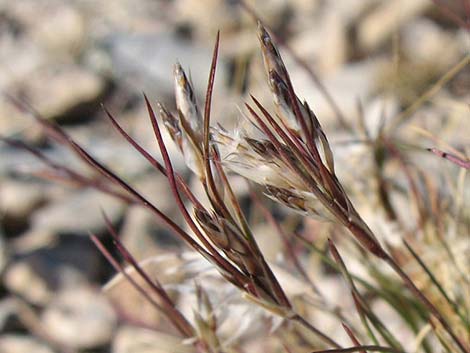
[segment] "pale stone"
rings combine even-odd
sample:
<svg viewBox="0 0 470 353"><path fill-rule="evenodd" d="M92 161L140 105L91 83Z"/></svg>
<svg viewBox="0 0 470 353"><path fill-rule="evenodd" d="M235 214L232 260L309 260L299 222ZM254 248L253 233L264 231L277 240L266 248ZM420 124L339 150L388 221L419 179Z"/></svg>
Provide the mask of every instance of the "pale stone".
<svg viewBox="0 0 470 353"><path fill-rule="evenodd" d="M46 19L37 23L32 34L34 40L39 42L43 46L48 49L50 53L54 53L60 56L66 54L70 55L77 54L82 47L86 38L86 32L85 20L82 14L73 7L65 4L51 6L47 11L47 17L44 13Z"/></svg>
<svg viewBox="0 0 470 353"><path fill-rule="evenodd" d="M345 64L347 47L346 29L343 21L336 13L328 12L321 16L317 25L307 29L297 35L292 42L292 48L294 52L306 62L310 67L314 67L315 72L325 74L331 73L339 69ZM292 59L287 55L285 58L287 66L291 67L295 65L295 62L289 63Z"/></svg>
<svg viewBox="0 0 470 353"><path fill-rule="evenodd" d="M61 117L66 113L80 105L91 104L103 94L106 86L104 80L95 74L87 70L77 66L67 65L59 65L39 71L30 77L26 83L25 89L31 103L44 117L49 118ZM43 84L47 81L47 85Z"/></svg>
<svg viewBox="0 0 470 353"><path fill-rule="evenodd" d="M93 190L85 190L70 195L49 205L42 208L33 214L32 219L32 227L38 229L45 229L60 233L70 233L86 235L90 232L99 233L105 229L105 222L102 213L99 211L102 209L112 222L116 222L121 216L125 206L122 202L111 196L101 194Z"/></svg>
<svg viewBox="0 0 470 353"><path fill-rule="evenodd" d="M196 353L197 351L192 345L184 343L180 337L147 329L128 326L124 326L118 330L112 344L112 353L164 353L168 352L183 353Z"/></svg>
<svg viewBox="0 0 470 353"><path fill-rule="evenodd" d="M45 331L54 339L69 346L77 348L91 348L101 346L109 342L113 334L116 321L116 317L113 309L107 301L100 293L85 287L71 290L60 291L57 295L46 308L42 315L42 324Z"/></svg>
<svg viewBox="0 0 470 353"><path fill-rule="evenodd" d="M37 184L15 181L11 179L8 179L4 181L0 181L0 211L4 217L12 218L19 221L25 221L28 216L44 201L44 190Z"/></svg>
<svg viewBox="0 0 470 353"><path fill-rule="evenodd" d="M51 292L44 278L40 277L28 263L24 262L18 262L8 267L8 268L4 276L4 281L5 285L9 290L22 296L32 303L37 304L42 304L48 301L51 296Z"/></svg>
<svg viewBox="0 0 470 353"><path fill-rule="evenodd" d="M374 50L395 33L398 29L402 25L411 19L423 13L432 6L432 2L427 0L416 0L412 1L406 0L397 0L395 1L384 1L359 24L358 31L358 41L360 46L367 50Z"/></svg>
<svg viewBox="0 0 470 353"><path fill-rule="evenodd" d="M454 63L458 61L460 49L454 33L444 31L437 25L429 20L423 19L419 19L406 25L403 30L403 40L402 40L404 52L408 60L417 63L421 65L426 64L437 66L437 69L447 69Z"/></svg>
<svg viewBox="0 0 470 353"><path fill-rule="evenodd" d="M0 352L5 353L32 353L30 352L39 353L53 353L53 350L39 340L30 336L23 335L17 334L6 334L1 336L0 337Z"/></svg>

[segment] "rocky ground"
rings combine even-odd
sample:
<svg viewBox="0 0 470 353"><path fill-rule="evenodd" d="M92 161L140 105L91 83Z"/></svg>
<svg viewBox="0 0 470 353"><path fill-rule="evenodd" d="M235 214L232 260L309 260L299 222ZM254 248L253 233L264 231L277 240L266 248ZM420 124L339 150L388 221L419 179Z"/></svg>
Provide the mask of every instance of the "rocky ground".
<svg viewBox="0 0 470 353"><path fill-rule="evenodd" d="M257 43L255 22L235 1L211 0L124 0L108 1L70 0L0 0L0 92L25 100L47 119L56 122L100 159L143 190L167 213L178 219L166 180L156 173L112 129L101 108L101 102L112 112L135 138L157 155L155 144L143 103L141 92L174 107L172 68L176 60L189 70L201 102L203 98L216 31L221 30L221 51L214 98L213 118L226 126L233 126L240 117L239 109L249 92L266 101L269 96ZM89 231L103 236L107 231L99 208L104 209L133 254L140 259L180 249L182 245L145 211L92 191L43 180L33 175L44 171L44 166L29 154L0 143L0 351L5 353L40 352L160 352L161 339L127 320L115 310L115 302L101 295L100 288L114 273L88 238ZM470 68L469 64L448 75L470 50L469 33L465 30L464 1L399 0L271 1L248 1L262 17L316 73L334 100L347 124L357 125L362 112L368 134L377 135L382 125L390 123L440 79L449 76L417 110L412 119L400 132L404 138L415 141L415 147L445 147L447 143L468 156L470 149ZM355 151L362 147L343 142L352 139L340 126L338 113L311 78L288 51L283 50L296 92L307 100L321 121L339 160L338 175L354 180L366 167L358 168ZM49 143L40 128L26 112L18 110L7 97L0 97L0 134L4 137L18 138L41 149L49 156L81 170L87 169L59 145ZM429 160L429 168L453 168L433 155L421 153L415 158ZM184 161L171 146L177 169L185 174ZM241 197L246 191L245 183L235 178ZM148 322L160 319L148 313Z"/></svg>

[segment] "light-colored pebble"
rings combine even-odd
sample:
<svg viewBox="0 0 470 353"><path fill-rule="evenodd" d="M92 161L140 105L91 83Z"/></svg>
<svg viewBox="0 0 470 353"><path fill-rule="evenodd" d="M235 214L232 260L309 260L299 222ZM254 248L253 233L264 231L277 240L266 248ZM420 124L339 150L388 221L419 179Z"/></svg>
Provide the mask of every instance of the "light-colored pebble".
<svg viewBox="0 0 470 353"><path fill-rule="evenodd" d="M72 290L66 290L58 293L47 307L42 315L42 322L44 330L54 339L69 346L77 348L90 348L102 346L110 341L113 334L116 322L116 316L113 309L104 297L98 292L88 288L85 287Z"/></svg>
<svg viewBox="0 0 470 353"><path fill-rule="evenodd" d="M395 1L384 1L359 24L358 31L358 37L359 45L366 50L374 50L395 33L402 24L419 15L432 6L432 2L425 0L416 0L412 1L404 0L397 0Z"/></svg>
<svg viewBox="0 0 470 353"><path fill-rule="evenodd" d="M26 220L30 215L44 200L44 190L37 184L16 181L11 179L7 179L3 181L0 180L0 211L4 217L16 220Z"/></svg>
<svg viewBox="0 0 470 353"><path fill-rule="evenodd" d="M63 65L57 64L43 69L32 74L25 83L25 86L21 88L26 94L30 103L46 118L54 118L56 117L67 118L62 115L80 106L95 103L98 98L104 94L106 85L103 79L89 70L73 65ZM47 85L43 84L47 81Z"/></svg>
<svg viewBox="0 0 470 353"><path fill-rule="evenodd" d="M9 266L4 276L4 284L9 290L22 296L29 302L36 304L42 304L48 301L51 297L51 290L49 289L45 279L37 274L32 266L26 262L18 262Z"/></svg>
<svg viewBox="0 0 470 353"><path fill-rule="evenodd" d="M196 352L195 348L192 345L183 343L181 338L176 336L171 335L146 329L128 326L124 326L119 329L113 341L112 348L112 353L164 353L168 352L181 353L191 353Z"/></svg>
<svg viewBox="0 0 470 353"><path fill-rule="evenodd" d="M39 353L53 353L53 350L39 340L30 336L17 334L7 334L0 336L0 352L5 353L32 353L30 352Z"/></svg>
<svg viewBox="0 0 470 353"><path fill-rule="evenodd" d="M93 190L84 190L69 195L60 200L42 208L33 214L32 219L32 227L38 229L45 229L60 233L70 233L86 235L90 232L99 233L105 229L105 224L103 216L99 209L103 210L112 222L116 222L122 214L123 210L123 203L110 196L103 195Z"/></svg>

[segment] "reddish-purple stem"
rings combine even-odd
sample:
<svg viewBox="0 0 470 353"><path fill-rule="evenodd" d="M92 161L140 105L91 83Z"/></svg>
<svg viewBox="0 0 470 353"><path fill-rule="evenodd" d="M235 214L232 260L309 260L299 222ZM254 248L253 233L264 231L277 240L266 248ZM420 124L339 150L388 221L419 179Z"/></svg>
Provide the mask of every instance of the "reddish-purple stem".
<svg viewBox="0 0 470 353"><path fill-rule="evenodd" d="M151 286L158 297L162 300L165 305L166 309L164 308L149 295L126 271L123 266L116 261L96 235L90 234L91 239L97 248L116 271L122 274L141 295L159 311L165 313L166 316L180 332L186 338L194 338L194 332L192 326L180 312L176 308L171 300L161 286L156 288L155 289L154 283L128 253L127 251L119 241L112 227L109 224L108 227L118 250L129 263L129 259L133 260L132 267L139 273L146 283ZM198 349L205 344L204 343L198 340L195 345Z"/></svg>
<svg viewBox="0 0 470 353"><path fill-rule="evenodd" d="M470 169L470 160L466 160L462 159L457 156L451 154L440 150L436 148L428 148L427 150L440 157L446 159L455 164L465 169Z"/></svg>
<svg viewBox="0 0 470 353"><path fill-rule="evenodd" d="M335 349L321 350L317 350L310 353L348 353L364 351L382 352L385 353L405 353L404 351L389 347L386 347L374 345L361 345L363 346L359 346L344 348Z"/></svg>
<svg viewBox="0 0 470 353"><path fill-rule="evenodd" d="M113 256L106 248L99 238L94 234L90 232L90 238L94 244L100 252L105 258L108 262L115 270L117 272L121 273L132 286L149 302L159 311L164 313L165 311L162 306L151 297L132 277L128 274L124 268Z"/></svg>
<svg viewBox="0 0 470 353"><path fill-rule="evenodd" d="M117 121L107 109L103 107L110 121L115 128L139 153L154 167L161 173L165 176L167 176L167 172L161 163L159 162L152 156L129 135L120 125ZM201 206L200 202L197 199L183 180L179 174L175 173L175 176L179 186L182 188L185 194L192 203L196 206Z"/></svg>
<svg viewBox="0 0 470 353"><path fill-rule="evenodd" d="M22 149L33 155L49 167L58 172L59 174L52 176L64 182L73 182L79 185L84 186L91 187L118 198L130 204L135 203L135 199L110 188L105 184L101 183L100 180L96 180L80 174L65 166L56 163L40 151L24 143L24 142L3 137L0 137L0 139L9 145L16 148Z"/></svg>
<svg viewBox="0 0 470 353"><path fill-rule="evenodd" d="M215 207L217 212L221 212L226 218L231 218L230 213L226 207L216 187L212 171L210 160L211 159L209 146L210 136L210 124L211 106L214 83L215 83L215 76L218 56L220 33L219 30L217 33L210 70L210 71L206 93L206 97L204 111L203 143L203 152L207 184L203 185L208 188L208 195L212 201L216 203Z"/></svg>
<svg viewBox="0 0 470 353"><path fill-rule="evenodd" d="M347 324L343 322L342 325L343 328L355 346L362 346L352 330ZM364 350L361 350L360 353L368 353Z"/></svg>
<svg viewBox="0 0 470 353"><path fill-rule="evenodd" d="M171 189L176 201L177 205L185 220L192 230L212 255L218 266L234 276L235 278L241 281L238 283L244 283L243 276L240 272L224 259L201 232L189 214L179 194L176 184L173 168L165 145L163 141L156 117L147 97L144 94L144 96L152 126L161 152L168 175L167 179L168 179Z"/></svg>

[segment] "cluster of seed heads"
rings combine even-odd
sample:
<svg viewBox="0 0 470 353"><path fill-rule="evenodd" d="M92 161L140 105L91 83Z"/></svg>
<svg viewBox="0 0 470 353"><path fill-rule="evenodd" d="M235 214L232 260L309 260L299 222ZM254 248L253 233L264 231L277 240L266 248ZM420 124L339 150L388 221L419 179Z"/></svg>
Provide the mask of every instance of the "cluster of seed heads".
<svg viewBox="0 0 470 353"><path fill-rule="evenodd" d="M258 34L268 81L272 93L276 114L272 116L254 97L253 100L260 113L247 103L248 116L253 127L252 132L242 128L230 132L221 127L213 127L208 138L212 149L220 153L220 159L225 167L265 187L265 192L267 196L295 210L307 215L329 221L339 221L349 228L363 246L379 257L383 256L382 248L368 227L358 214L335 175L333 155L326 137L317 118L306 102L302 102L295 94L286 68L278 51L261 23L258 28ZM159 115L176 144L184 156L187 166L203 181L207 176L207 157L213 164L214 158L210 155L205 156L204 149L203 119L195 99L194 91L181 66L177 64L174 71L177 114L176 118L159 104Z"/></svg>
<svg viewBox="0 0 470 353"><path fill-rule="evenodd" d="M326 136L317 118L306 102L302 102L295 93L288 72L278 51L266 29L259 22L258 33L264 65L276 112L274 116L253 96L253 104L245 104L251 129L240 128L230 132L219 126L210 128L209 123L210 102L215 68L213 61L204 117L200 114L192 87L180 65L176 65L174 72L177 118L171 115L159 104L160 116L183 155L188 166L201 179L213 208L209 210L195 205L193 212L197 223L204 235L225 257L229 264L241 272L246 281L220 271L230 281L271 310L290 318L298 318L258 248L230 188L221 165L263 186L265 194L272 199L305 215L344 225L364 249L387 262L401 277L409 288L429 309L447 330L463 351L465 350L442 316L383 248L373 233L355 209L335 174L334 158ZM316 331L327 343L337 346L336 342ZM229 201L226 207L225 196Z"/></svg>

